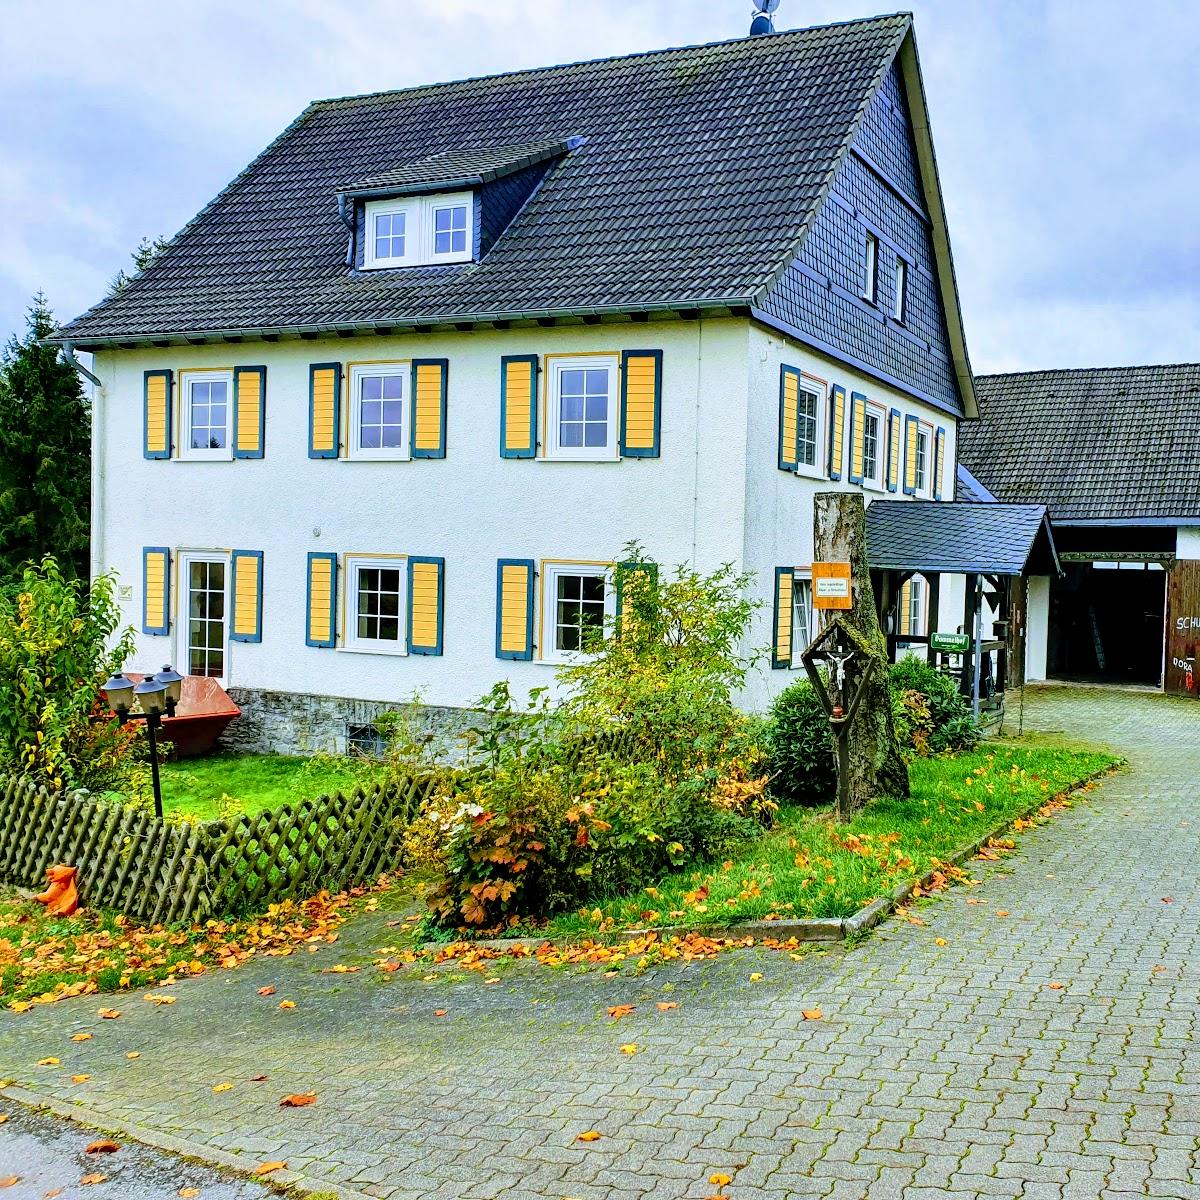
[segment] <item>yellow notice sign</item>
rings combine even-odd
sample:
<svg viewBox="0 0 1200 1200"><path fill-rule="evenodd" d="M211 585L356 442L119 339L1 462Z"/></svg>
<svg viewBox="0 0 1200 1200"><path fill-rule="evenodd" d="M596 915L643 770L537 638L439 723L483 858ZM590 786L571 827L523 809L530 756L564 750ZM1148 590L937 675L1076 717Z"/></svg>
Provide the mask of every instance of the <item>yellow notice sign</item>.
<svg viewBox="0 0 1200 1200"><path fill-rule="evenodd" d="M854 607L851 586L851 564L847 562L814 562L812 566L813 604L816 609L848 610Z"/></svg>

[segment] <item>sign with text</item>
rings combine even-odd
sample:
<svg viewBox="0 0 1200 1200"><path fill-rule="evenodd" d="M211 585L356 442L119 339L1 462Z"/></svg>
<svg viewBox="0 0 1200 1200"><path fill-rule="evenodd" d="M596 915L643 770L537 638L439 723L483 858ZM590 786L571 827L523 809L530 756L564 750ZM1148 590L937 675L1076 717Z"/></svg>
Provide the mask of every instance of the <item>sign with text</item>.
<svg viewBox="0 0 1200 1200"><path fill-rule="evenodd" d="M963 633L949 633L935 632L930 635L930 646L933 650L960 654L969 651L971 644L970 635Z"/></svg>
<svg viewBox="0 0 1200 1200"><path fill-rule="evenodd" d="M813 562L812 567L812 586L813 606L817 609L847 610L853 608L853 600L851 584L851 564L847 562Z"/></svg>

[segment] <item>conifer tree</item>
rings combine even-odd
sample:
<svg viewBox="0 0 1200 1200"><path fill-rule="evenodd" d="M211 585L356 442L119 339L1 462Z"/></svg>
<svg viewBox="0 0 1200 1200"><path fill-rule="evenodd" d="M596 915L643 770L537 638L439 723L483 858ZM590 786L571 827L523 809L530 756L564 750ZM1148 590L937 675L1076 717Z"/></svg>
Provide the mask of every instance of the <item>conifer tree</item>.
<svg viewBox="0 0 1200 1200"><path fill-rule="evenodd" d="M41 342L55 330L55 321L43 295L39 293L29 308L27 331L23 338L12 337L0 360L0 584L19 577L22 566L52 554L67 578L87 575L90 507L90 406L75 370L63 360L58 347Z"/></svg>

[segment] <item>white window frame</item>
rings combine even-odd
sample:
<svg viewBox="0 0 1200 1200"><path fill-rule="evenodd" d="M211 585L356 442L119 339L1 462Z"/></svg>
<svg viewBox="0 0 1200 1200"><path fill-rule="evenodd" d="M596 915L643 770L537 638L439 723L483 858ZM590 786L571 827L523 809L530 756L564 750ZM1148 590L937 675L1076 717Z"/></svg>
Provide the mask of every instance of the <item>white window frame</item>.
<svg viewBox="0 0 1200 1200"><path fill-rule="evenodd" d="M592 659L594 655L579 651L563 651L556 648L557 612L557 584L560 577L577 575L603 578L605 591L604 603L605 637L615 620L616 608L616 592L612 563L543 560L539 573L541 586L540 638L540 661L558 665L576 663Z"/></svg>
<svg viewBox="0 0 1200 1200"><path fill-rule="evenodd" d="M932 425L919 421L916 428L916 452L914 466L914 482L915 494L922 498L931 498L933 493L934 457L934 431ZM924 473L924 483L920 483L921 449L921 438L925 438Z"/></svg>
<svg viewBox="0 0 1200 1200"><path fill-rule="evenodd" d="M231 461L233 456L232 438L233 432L234 383L232 370L188 370L181 373L180 422L182 428L179 440L178 456L181 460L200 461ZM226 384L226 404L225 447L217 449L191 447L192 435L192 389L195 383L208 383L219 382Z"/></svg>
<svg viewBox="0 0 1200 1200"><path fill-rule="evenodd" d="M905 324L907 316L907 294L910 275L910 268L908 263L904 258L897 256L894 280L895 284L895 294L893 308L893 317L898 324Z"/></svg>
<svg viewBox="0 0 1200 1200"><path fill-rule="evenodd" d="M408 655L408 561L406 555L366 554L355 553L343 555L344 583L342 610L343 614L343 637L340 649L348 652L403 656ZM358 635L358 574L361 569L393 569L399 571L398 616L398 640L394 642L384 639L363 638Z"/></svg>
<svg viewBox="0 0 1200 1200"><path fill-rule="evenodd" d="M614 354L547 356L548 383L546 388L544 458L561 461L619 461L618 446L618 428L620 420L620 385L619 357ZM606 444L602 447L564 447L560 445L559 415L561 403L561 376L564 371L577 369L605 369L609 374L609 399Z"/></svg>
<svg viewBox="0 0 1200 1200"><path fill-rule="evenodd" d="M791 667L802 668L801 655L818 635L819 631L817 625L819 611L813 606L811 569L796 567L793 571L792 644ZM799 603L801 596L807 593L807 616L808 640L801 645L800 632Z"/></svg>
<svg viewBox="0 0 1200 1200"><path fill-rule="evenodd" d="M346 459L364 461L407 461L411 459L412 396L411 359L391 362L352 364L350 370L349 420L350 434L346 449ZM401 428L401 446L395 447L361 448L361 407L360 388L363 379L380 377L399 374L403 381Z"/></svg>
<svg viewBox="0 0 1200 1200"><path fill-rule="evenodd" d="M801 374L798 387L797 405L796 474L821 479L826 478L828 462L826 446L828 411L828 395L825 383ZM816 397L816 432L815 461L811 465L803 462L800 457L800 404L805 393Z"/></svg>
<svg viewBox="0 0 1200 1200"><path fill-rule="evenodd" d="M868 402L865 415L876 420L877 424L875 463L875 470L871 475L866 472L866 431L864 426L863 487L881 491L885 489L888 428L887 423L888 414L886 408L877 404Z"/></svg>
<svg viewBox="0 0 1200 1200"><path fill-rule="evenodd" d="M864 274L862 290L862 297L867 303L876 304L878 300L878 271L880 242L876 235L868 231L865 236L864 263Z"/></svg>
<svg viewBox="0 0 1200 1200"><path fill-rule="evenodd" d="M181 668L180 674L190 675L190 621L190 566L196 563L221 564L224 568L223 640L222 651L223 672L217 676L202 676L198 678L212 678L224 685L230 677L232 567L228 552L208 549L181 549L176 552L176 590L178 596L176 618L176 661Z"/></svg>
<svg viewBox="0 0 1200 1200"><path fill-rule="evenodd" d="M475 196L472 191L368 201L364 204L363 269L379 269L471 261L474 256L474 236ZM436 211L463 206L466 210L466 236L464 251L435 252L434 221ZM377 257L376 252L375 226L379 215L405 214L405 252L403 256Z"/></svg>
<svg viewBox="0 0 1200 1200"><path fill-rule="evenodd" d="M910 586L909 599L909 617L908 628L903 631L903 638L922 637L926 635L928 583L922 576L912 575L908 581Z"/></svg>

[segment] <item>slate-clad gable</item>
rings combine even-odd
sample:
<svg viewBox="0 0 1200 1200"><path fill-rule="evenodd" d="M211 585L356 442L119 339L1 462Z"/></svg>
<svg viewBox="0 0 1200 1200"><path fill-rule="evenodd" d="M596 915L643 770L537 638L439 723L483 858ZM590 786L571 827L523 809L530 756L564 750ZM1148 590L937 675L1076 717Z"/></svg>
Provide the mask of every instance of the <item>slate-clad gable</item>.
<svg viewBox="0 0 1200 1200"><path fill-rule="evenodd" d="M271 330L308 332L387 323L754 303L800 240L855 122L911 29L911 18L899 15L725 42L315 103L181 232L144 275L61 331L82 346L111 339ZM370 180L452 151L474 156L490 149L574 138L585 141L557 162L490 251L477 263L356 273L345 264L347 231L337 214L336 195L347 182Z"/></svg>
<svg viewBox="0 0 1200 1200"><path fill-rule="evenodd" d="M847 156L794 264L785 273L760 307L815 340L889 374L892 379L958 413L962 409L950 356L949 336L936 272L929 221L881 180L872 163L924 211L924 196L897 64L893 63L863 122L851 154ZM863 302L864 246L868 226L880 235L877 306ZM903 328L893 320L897 250L910 262Z"/></svg>

